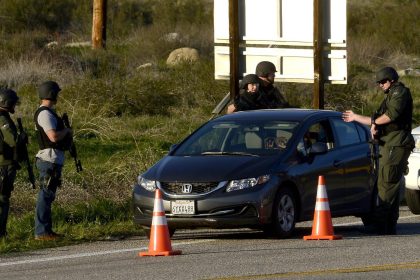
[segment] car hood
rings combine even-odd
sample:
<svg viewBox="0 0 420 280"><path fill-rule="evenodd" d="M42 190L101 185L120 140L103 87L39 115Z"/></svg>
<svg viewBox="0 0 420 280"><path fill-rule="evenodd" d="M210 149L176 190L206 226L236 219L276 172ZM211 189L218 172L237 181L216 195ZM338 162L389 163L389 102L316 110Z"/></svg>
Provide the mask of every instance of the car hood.
<svg viewBox="0 0 420 280"><path fill-rule="evenodd" d="M274 156L255 157L251 156L192 156L188 157L180 156L166 156L146 172L143 176L148 179L153 180L169 182L177 181L184 182L214 182L255 177L272 173L275 165L280 162L280 156Z"/></svg>

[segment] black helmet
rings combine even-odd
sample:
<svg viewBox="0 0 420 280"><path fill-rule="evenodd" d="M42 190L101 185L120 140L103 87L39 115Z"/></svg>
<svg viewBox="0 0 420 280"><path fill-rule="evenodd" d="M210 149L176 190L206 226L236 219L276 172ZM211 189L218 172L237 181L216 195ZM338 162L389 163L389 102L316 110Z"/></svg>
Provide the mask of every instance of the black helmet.
<svg viewBox="0 0 420 280"><path fill-rule="evenodd" d="M39 97L40 99L44 99L53 100L53 101L57 100L58 93L62 90L61 89L57 83L53 81L46 81L39 86L38 91Z"/></svg>
<svg viewBox="0 0 420 280"><path fill-rule="evenodd" d="M0 107L7 109L9 112L14 113L14 108L13 108L17 103L19 99L16 92L14 90L8 89L0 89Z"/></svg>
<svg viewBox="0 0 420 280"><path fill-rule="evenodd" d="M385 80L394 81L398 81L399 77L399 76L395 69L391 67L385 67L376 72L376 82L379 82Z"/></svg>
<svg viewBox="0 0 420 280"><path fill-rule="evenodd" d="M254 84L259 84L260 80L258 76L255 74L247 74L243 79L241 83L241 87L242 89L246 89L247 85L251 83Z"/></svg>
<svg viewBox="0 0 420 280"><path fill-rule="evenodd" d="M272 62L268 61L262 61L256 65L256 75L258 75L260 77L267 77L270 73L274 73L277 72L275 65Z"/></svg>

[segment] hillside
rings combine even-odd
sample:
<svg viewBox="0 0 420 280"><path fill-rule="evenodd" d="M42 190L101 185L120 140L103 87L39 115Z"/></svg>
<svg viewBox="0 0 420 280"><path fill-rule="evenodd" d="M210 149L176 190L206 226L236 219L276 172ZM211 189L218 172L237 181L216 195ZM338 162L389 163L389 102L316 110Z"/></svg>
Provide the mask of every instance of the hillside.
<svg viewBox="0 0 420 280"><path fill-rule="evenodd" d="M30 135L30 154L35 155L37 148L32 116L38 104L36 86L44 80L51 79L58 81L62 88L57 111L68 113L73 124L76 143L84 171L77 174L71 158L67 159L63 174L63 187L59 190L55 206L61 226L82 221L95 224L97 216L103 217L100 223L106 223L113 219L130 220L130 203L131 187L139 173L145 170L166 153L171 144L178 142L210 117L213 108L229 89L228 81L214 80L213 37L213 1L203 0L168 1L164 0L108 0L107 50L93 51L89 46L70 44L77 42L90 42L91 33L91 1L63 0L44 0L45 5L39 5L37 0L1 0L0 8L0 84L17 90L22 102L16 112L23 117L24 124ZM373 81L375 70L385 65L391 65L400 70L420 68L420 2L416 0L372 0L368 1L348 1L348 63L349 85L326 85L326 108L340 110L349 109L369 115L382 98ZM25 171L20 171L12 196L11 207L12 216L30 229L21 234L26 238L31 237L32 215L37 193L27 186ZM312 84L280 84L281 88L291 103L304 108L311 105ZM186 63L173 67L166 66L166 59L172 50L185 46L195 48L200 52L200 62ZM406 75L400 79L412 90L415 101L414 124L420 126L420 76ZM169 40L167 34L178 34L174 40Z"/></svg>

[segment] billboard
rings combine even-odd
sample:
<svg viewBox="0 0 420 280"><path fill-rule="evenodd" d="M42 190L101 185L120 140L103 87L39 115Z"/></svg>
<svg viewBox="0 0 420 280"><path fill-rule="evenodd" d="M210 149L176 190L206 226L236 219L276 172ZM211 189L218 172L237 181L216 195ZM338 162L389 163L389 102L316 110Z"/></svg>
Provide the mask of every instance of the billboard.
<svg viewBox="0 0 420 280"><path fill-rule="evenodd" d="M250 73L254 73L256 64L260 61L265 60L273 62L278 70L275 81L313 83L314 71L314 64L313 60L314 52L313 28L314 24L314 0L238 0L239 34L240 43L239 72L244 75ZM323 16L323 43L324 47L323 58L323 69L326 78L325 83L347 84L346 17L346 0L323 0L322 4ZM214 31L215 53L215 79L229 79L229 0L214 0Z"/></svg>

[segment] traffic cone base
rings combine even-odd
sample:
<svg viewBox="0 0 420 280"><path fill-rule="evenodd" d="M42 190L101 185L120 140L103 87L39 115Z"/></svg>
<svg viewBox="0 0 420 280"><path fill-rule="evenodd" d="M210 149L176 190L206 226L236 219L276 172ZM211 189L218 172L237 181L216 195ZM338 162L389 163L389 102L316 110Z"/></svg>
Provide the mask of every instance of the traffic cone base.
<svg viewBox="0 0 420 280"><path fill-rule="evenodd" d="M329 205L328 198L326 190L325 181L323 176L319 176L317 194L315 209L313 224L312 229L312 234L308 236L304 236L303 240L335 240L342 239L342 235L334 235L333 227Z"/></svg>
<svg viewBox="0 0 420 280"><path fill-rule="evenodd" d="M156 191L154 204L153 217L152 221L150 237L149 248L148 252L139 252L138 256L166 256L177 255L181 254L181 250L172 250L170 238L169 231L165 214L163 205L161 192L158 188Z"/></svg>

